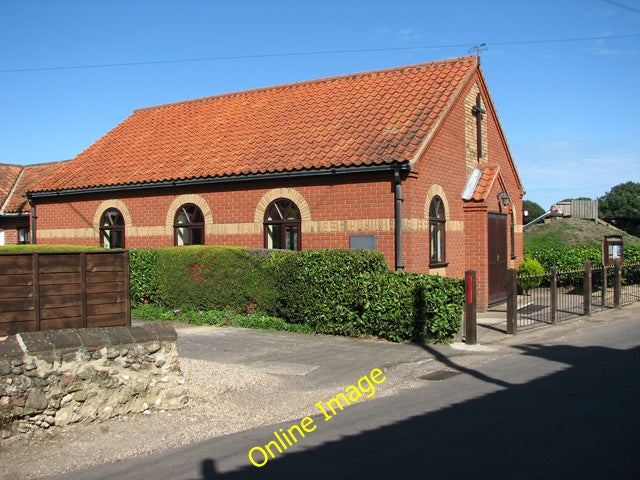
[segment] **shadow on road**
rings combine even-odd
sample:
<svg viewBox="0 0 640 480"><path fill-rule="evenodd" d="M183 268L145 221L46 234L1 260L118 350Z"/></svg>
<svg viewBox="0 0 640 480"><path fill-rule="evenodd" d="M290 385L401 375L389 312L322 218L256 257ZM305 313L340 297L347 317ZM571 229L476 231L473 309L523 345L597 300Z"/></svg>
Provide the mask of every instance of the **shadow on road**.
<svg viewBox="0 0 640 480"><path fill-rule="evenodd" d="M251 466L231 472L217 473L213 459L205 459L201 465L201 480L247 478L276 479L424 478L443 479L471 478L514 479L543 478L581 479L596 478L640 478L640 456L637 451L640 444L640 347L624 350L598 347L546 346L520 346L527 355L567 364L565 369L524 384L511 384L453 364L449 365L481 380L505 387L496 392L439 410L302 451L287 450L261 468Z"/></svg>

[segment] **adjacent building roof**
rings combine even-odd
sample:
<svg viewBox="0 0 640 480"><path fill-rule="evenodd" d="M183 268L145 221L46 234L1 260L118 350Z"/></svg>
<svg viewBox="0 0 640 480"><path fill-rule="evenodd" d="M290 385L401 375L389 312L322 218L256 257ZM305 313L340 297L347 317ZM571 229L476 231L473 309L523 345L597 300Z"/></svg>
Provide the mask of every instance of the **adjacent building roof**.
<svg viewBox="0 0 640 480"><path fill-rule="evenodd" d="M465 57L451 60L343 76L215 96L138 110L74 159L63 165L50 178L32 188L32 192L46 192L156 183L194 179L202 179L391 164L415 161L423 144L433 132L467 80L479 66L476 57Z"/></svg>
<svg viewBox="0 0 640 480"><path fill-rule="evenodd" d="M51 175L66 162L60 161L26 166L14 165L0 164L0 215L26 214L31 210L29 204L24 196L28 191Z"/></svg>
<svg viewBox="0 0 640 480"><path fill-rule="evenodd" d="M22 170L22 166L14 165L0 164L0 213L4 212L4 207Z"/></svg>

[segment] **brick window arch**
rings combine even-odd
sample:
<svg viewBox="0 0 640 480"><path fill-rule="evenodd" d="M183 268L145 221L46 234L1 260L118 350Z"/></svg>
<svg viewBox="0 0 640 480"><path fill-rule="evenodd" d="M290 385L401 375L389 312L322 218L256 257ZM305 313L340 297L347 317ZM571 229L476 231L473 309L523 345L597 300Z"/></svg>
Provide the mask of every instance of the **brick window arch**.
<svg viewBox="0 0 640 480"><path fill-rule="evenodd" d="M299 208L292 200L285 198L280 198L271 202L266 209L263 223L264 227L264 244L265 248L269 248L295 250L301 250L301 213Z"/></svg>
<svg viewBox="0 0 640 480"><path fill-rule="evenodd" d="M123 214L116 208L108 208L101 216L99 228L100 234L100 245L106 248L125 248L125 222Z"/></svg>
<svg viewBox="0 0 640 480"><path fill-rule="evenodd" d="M201 209L196 204L188 203L180 206L177 210L174 217L174 245L199 245L204 244L205 234L205 225L204 216Z"/></svg>

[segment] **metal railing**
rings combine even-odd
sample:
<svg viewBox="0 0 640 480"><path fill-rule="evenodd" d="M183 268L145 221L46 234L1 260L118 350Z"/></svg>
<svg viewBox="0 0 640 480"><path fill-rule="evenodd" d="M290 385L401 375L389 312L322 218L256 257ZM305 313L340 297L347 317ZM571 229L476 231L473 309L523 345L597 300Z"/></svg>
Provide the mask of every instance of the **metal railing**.
<svg viewBox="0 0 640 480"><path fill-rule="evenodd" d="M582 315L589 315L595 309L615 308L625 304L640 301L640 263L629 264L599 265L592 266L587 260L582 270L567 271L559 272L554 268L542 275L517 275L514 270L509 274L507 317L507 333L516 333L518 328L526 328L555 323Z"/></svg>

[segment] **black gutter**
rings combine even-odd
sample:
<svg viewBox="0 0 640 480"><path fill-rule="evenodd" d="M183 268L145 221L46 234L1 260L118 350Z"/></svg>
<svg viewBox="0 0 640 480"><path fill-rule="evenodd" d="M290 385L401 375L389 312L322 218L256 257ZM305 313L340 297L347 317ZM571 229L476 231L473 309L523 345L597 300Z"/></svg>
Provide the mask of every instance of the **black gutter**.
<svg viewBox="0 0 640 480"><path fill-rule="evenodd" d="M400 170L409 171L411 167L408 162L403 163L395 162L391 164L373 165L364 165L352 167L338 167L319 169L264 173L244 174L216 177L197 178L177 180L168 180L156 182L101 186L36 192L29 192L24 195L30 202L34 199L41 198L47 198L73 195L153 189L173 187L219 184L248 181L292 179L296 178L341 175L345 174L386 172Z"/></svg>

